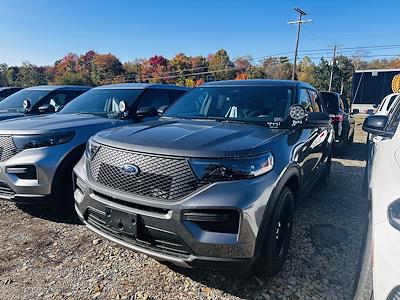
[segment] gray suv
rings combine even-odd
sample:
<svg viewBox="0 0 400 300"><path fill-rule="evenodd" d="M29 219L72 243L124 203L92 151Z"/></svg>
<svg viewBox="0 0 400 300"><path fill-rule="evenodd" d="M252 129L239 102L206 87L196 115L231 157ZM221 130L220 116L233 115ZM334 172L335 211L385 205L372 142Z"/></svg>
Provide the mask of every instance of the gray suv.
<svg viewBox="0 0 400 300"><path fill-rule="evenodd" d="M69 203L73 208L72 169L82 155L89 137L103 129L126 125L145 120L158 118L157 109L168 106L189 89L188 88L169 85L131 84L116 84L94 88L78 97L69 103L57 114L27 117L21 118L0 123L0 197L21 203L37 203L41 200L51 200L55 204L69 204L66 200L70 199Z"/></svg>
<svg viewBox="0 0 400 300"><path fill-rule="evenodd" d="M74 169L74 193L76 209L81 220L93 231L119 244L152 256L161 261L167 261L185 267L200 267L216 269L234 268L244 271L252 267L261 275L275 275L283 266L288 249L292 229L294 210L315 183L326 184L330 173L332 143L334 139L333 129L318 92L310 85L301 82L264 80L238 80L208 83L193 89L184 95L157 120L121 128L102 131L89 140L85 154Z"/></svg>

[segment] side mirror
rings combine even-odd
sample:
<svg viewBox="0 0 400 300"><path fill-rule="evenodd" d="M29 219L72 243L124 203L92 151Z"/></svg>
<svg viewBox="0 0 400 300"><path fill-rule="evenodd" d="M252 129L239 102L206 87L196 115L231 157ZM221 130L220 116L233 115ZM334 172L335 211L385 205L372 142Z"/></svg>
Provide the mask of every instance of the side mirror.
<svg viewBox="0 0 400 300"><path fill-rule="evenodd" d="M393 133L385 131L386 126L388 121L388 116L382 115L371 115L373 116L368 116L364 121L362 128L365 132L385 137L392 137Z"/></svg>
<svg viewBox="0 0 400 300"><path fill-rule="evenodd" d="M151 117L158 116L157 110L153 107L149 106L144 106L146 107L142 107L137 110L136 115L140 118L147 117Z"/></svg>
<svg viewBox="0 0 400 300"><path fill-rule="evenodd" d="M352 112L352 114L359 114L360 113L359 109L353 109Z"/></svg>
<svg viewBox="0 0 400 300"><path fill-rule="evenodd" d="M40 106L38 109L39 113L54 113L55 111L55 107L49 104L47 104Z"/></svg>
<svg viewBox="0 0 400 300"><path fill-rule="evenodd" d="M160 115L160 116L165 112L168 107L168 105L162 105L164 106L160 106L157 110L158 115Z"/></svg>
<svg viewBox="0 0 400 300"><path fill-rule="evenodd" d="M28 111L30 109L31 105L30 101L28 100L24 100L22 104L23 107L25 111Z"/></svg>
<svg viewBox="0 0 400 300"><path fill-rule="evenodd" d="M373 106L373 108L377 109L379 106L378 102L377 104L376 102Z"/></svg>
<svg viewBox="0 0 400 300"><path fill-rule="evenodd" d="M307 119L305 123L305 127L308 128L312 128L326 126L331 122L330 116L327 113L323 112L312 112L308 113Z"/></svg>

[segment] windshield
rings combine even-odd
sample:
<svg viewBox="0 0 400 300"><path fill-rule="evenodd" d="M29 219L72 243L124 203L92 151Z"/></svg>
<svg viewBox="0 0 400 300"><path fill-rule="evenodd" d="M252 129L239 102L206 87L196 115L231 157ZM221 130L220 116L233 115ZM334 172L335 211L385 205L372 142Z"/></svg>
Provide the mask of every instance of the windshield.
<svg viewBox="0 0 400 300"><path fill-rule="evenodd" d="M286 86L233 86L231 87L202 87L196 88L184 95L174 104L167 110L163 117L189 118L190 119L196 118L246 122L251 123L261 123L268 126L270 122L280 122L286 119L290 105L293 103L294 90Z"/></svg>
<svg viewBox="0 0 400 300"><path fill-rule="evenodd" d="M97 114L105 116L111 118L117 117L121 113L119 109L119 101L125 101L130 107L134 102L143 91L143 89L92 89L81 95L76 98L65 106L60 112L60 114L81 113L86 113Z"/></svg>
<svg viewBox="0 0 400 300"><path fill-rule="evenodd" d="M27 99L30 103L32 108L35 104L36 104L43 98L51 92L48 90L30 90L25 89L17 92L11 95L0 102L0 109L15 109L19 112L25 112L25 109L23 107L23 101Z"/></svg>
<svg viewBox="0 0 400 300"><path fill-rule="evenodd" d="M321 93L326 109L328 114L337 114L339 111L339 103L338 99L336 95L332 93L323 93L323 92Z"/></svg>

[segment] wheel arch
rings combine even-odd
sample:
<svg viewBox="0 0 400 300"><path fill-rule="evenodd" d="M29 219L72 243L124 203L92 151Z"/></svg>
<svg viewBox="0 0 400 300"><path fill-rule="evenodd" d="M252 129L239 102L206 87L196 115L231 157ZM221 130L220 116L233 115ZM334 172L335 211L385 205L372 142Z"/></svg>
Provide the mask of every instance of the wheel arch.
<svg viewBox="0 0 400 300"><path fill-rule="evenodd" d="M285 187L289 187L292 192L295 199L295 206L296 208L301 199L301 172L300 168L297 164L293 164L289 166L280 178L273 191L267 204L260 224L260 228L256 240L255 255L257 256L261 251L263 247L264 242L266 238L266 233L273 213L277 203L280 194Z"/></svg>
<svg viewBox="0 0 400 300"><path fill-rule="evenodd" d="M86 144L82 144L78 146L77 146L66 155L64 157L58 166L52 181L51 192L52 196L53 195L55 194L58 183L57 181L59 181L63 172L70 167L70 165L79 160L83 154L85 149ZM71 165L71 170L74 166L75 165ZM72 177L72 172L70 175L71 179Z"/></svg>

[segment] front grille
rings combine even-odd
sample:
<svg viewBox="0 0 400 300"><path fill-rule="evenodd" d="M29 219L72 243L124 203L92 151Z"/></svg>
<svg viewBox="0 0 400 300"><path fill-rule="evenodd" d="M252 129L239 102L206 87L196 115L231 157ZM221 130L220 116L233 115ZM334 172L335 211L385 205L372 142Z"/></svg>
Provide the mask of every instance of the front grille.
<svg viewBox="0 0 400 300"><path fill-rule="evenodd" d="M19 152L20 150L16 148L11 136L0 136L0 160L1 162L9 159Z"/></svg>
<svg viewBox="0 0 400 300"><path fill-rule="evenodd" d="M103 186L131 194L152 198L171 201L178 200L190 194L202 186L193 173L185 158L173 158L148 155L114 148L106 146L101 146L89 166L91 180ZM126 164L131 164L137 166L140 170L138 174L132 175L124 173L120 167Z"/></svg>

